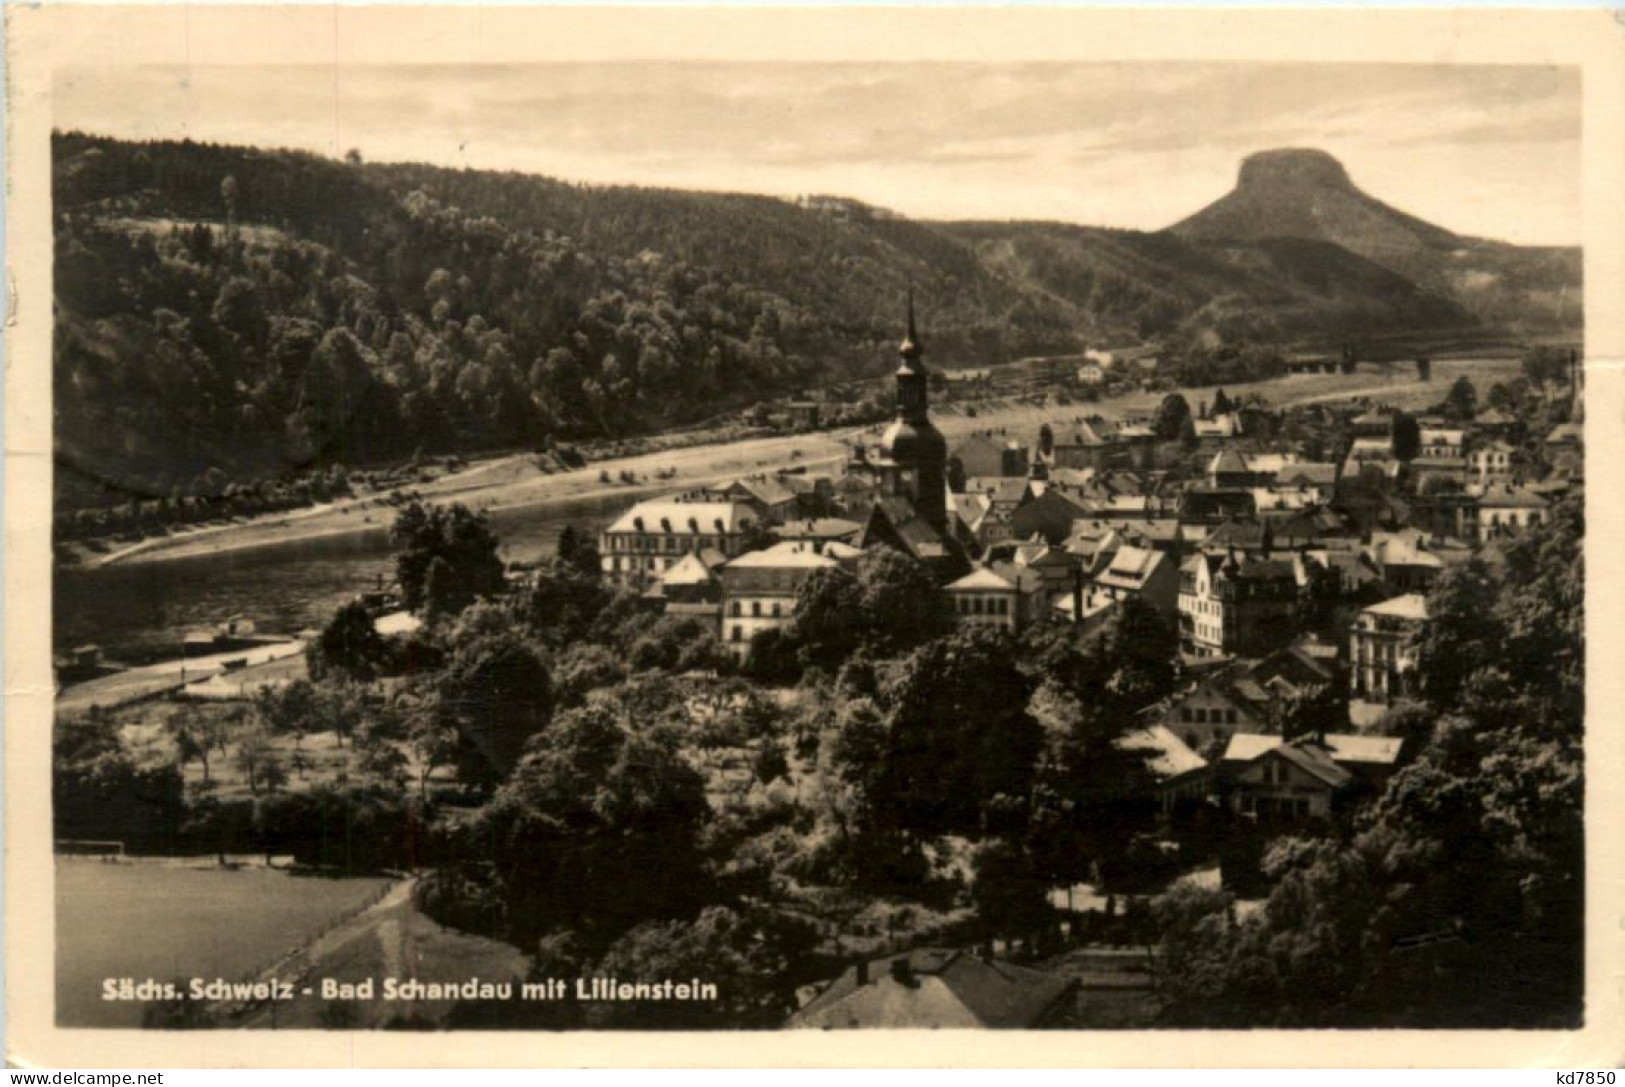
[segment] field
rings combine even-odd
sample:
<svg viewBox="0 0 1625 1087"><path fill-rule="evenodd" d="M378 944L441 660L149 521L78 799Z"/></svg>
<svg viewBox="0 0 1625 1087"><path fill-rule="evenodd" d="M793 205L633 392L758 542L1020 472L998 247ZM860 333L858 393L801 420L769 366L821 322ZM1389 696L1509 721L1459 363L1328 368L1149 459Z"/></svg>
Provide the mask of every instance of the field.
<svg viewBox="0 0 1625 1087"><path fill-rule="evenodd" d="M240 979L258 972L374 898L390 881L379 878L305 878L267 870L190 869L158 863L107 863L99 860L62 858L56 862L57 1019L64 1026L130 1027L141 1024L143 1004L101 1001L102 979L127 977L165 982L181 977Z"/></svg>

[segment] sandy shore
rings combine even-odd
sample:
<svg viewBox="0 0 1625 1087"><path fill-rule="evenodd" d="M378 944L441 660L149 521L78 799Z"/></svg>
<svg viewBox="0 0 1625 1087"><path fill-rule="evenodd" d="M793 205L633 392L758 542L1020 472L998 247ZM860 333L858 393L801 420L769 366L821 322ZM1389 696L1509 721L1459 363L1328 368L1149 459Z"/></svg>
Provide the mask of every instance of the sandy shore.
<svg viewBox="0 0 1625 1087"><path fill-rule="evenodd" d="M519 454L481 462L414 488L428 501L461 502L477 509L495 511L624 495L629 499L653 490L680 490L743 475L798 467L827 471L845 461L850 443L859 435L883 430L880 426L708 444L600 461L580 470L549 474L539 470L530 456ZM147 541L93 558L88 567L182 558L388 528L396 512L381 496L365 496L285 514L199 528ZM1363 395L1414 408L1442 399L1452 380L1465 371L1483 384L1512 375L1518 363L1507 360L1436 361L1432 382L1418 382L1409 366L1389 370L1363 369L1354 375L1302 375L1226 388L1232 398L1256 393L1278 407ZM977 417L967 415L964 403L934 406L933 419L950 441L980 430L1001 431L1029 443L1041 422L1051 421L1058 431L1078 417L1097 414L1107 418L1154 410L1164 393L1136 393L1095 403L1043 408L1026 405L976 404ZM1190 404L1213 399L1214 387L1182 390ZM637 484L604 484L601 473L618 480L623 471L637 477ZM656 472L676 471L669 479L656 479Z"/></svg>

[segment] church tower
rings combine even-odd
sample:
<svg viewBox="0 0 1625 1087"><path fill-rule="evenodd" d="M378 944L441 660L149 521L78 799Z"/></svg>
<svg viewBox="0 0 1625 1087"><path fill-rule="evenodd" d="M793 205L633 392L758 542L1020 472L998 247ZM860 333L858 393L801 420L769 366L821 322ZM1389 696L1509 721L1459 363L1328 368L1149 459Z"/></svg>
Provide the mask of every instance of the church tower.
<svg viewBox="0 0 1625 1087"><path fill-rule="evenodd" d="M947 533L946 488L946 440L930 421L928 407L928 372L923 362L924 348L917 331L911 290L908 297L907 332L899 348L901 360L896 372L897 392L897 417L882 437L881 452L887 494L910 501L918 515L941 533Z"/></svg>

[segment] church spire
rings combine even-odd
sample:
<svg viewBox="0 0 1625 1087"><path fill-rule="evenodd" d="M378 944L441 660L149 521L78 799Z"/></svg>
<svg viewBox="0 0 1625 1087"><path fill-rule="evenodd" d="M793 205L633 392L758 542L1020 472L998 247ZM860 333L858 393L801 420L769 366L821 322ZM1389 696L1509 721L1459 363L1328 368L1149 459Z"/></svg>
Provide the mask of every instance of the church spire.
<svg viewBox="0 0 1625 1087"><path fill-rule="evenodd" d="M906 360L911 362L919 359L923 354L924 349L916 327L913 287L910 283L907 294L907 330L904 339L899 347L899 353Z"/></svg>

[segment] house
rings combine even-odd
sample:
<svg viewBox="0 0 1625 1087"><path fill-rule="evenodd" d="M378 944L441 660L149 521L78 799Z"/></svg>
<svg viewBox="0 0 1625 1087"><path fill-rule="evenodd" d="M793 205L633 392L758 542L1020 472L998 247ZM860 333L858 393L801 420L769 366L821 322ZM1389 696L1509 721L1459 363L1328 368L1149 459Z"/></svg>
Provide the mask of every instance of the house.
<svg viewBox="0 0 1625 1087"><path fill-rule="evenodd" d="M1549 458L1565 452L1579 452L1583 447L1583 424L1578 422L1568 422L1556 425L1544 439L1543 446Z"/></svg>
<svg viewBox="0 0 1625 1087"><path fill-rule="evenodd" d="M956 493L986 496L995 511L1008 515L1021 506L1032 500L1036 495L1034 481L1024 476L1013 477L993 476L967 476L963 489Z"/></svg>
<svg viewBox="0 0 1625 1087"><path fill-rule="evenodd" d="M1115 742L1120 750L1142 753L1145 759L1144 765L1154 780L1152 791L1163 813L1170 813L1179 801L1199 801L1205 798L1210 788L1207 761L1171 730L1158 723L1126 733Z"/></svg>
<svg viewBox="0 0 1625 1087"><path fill-rule="evenodd" d="M1486 408L1475 417L1472 424L1474 432L1483 438L1494 440L1518 441L1522 436L1522 424L1515 416L1495 408Z"/></svg>
<svg viewBox="0 0 1625 1087"><path fill-rule="evenodd" d="M1288 741L1279 736L1238 733L1231 737L1219 767L1227 802L1233 811L1264 820L1291 820L1328 817L1344 800L1379 785L1398 767L1403 742L1397 738L1344 735L1307 736Z"/></svg>
<svg viewBox="0 0 1625 1087"><path fill-rule="evenodd" d="M1469 476L1470 465L1467 458L1460 456L1423 455L1413 459L1409 465L1412 483L1416 494L1426 494L1430 489L1459 490L1466 486Z"/></svg>
<svg viewBox="0 0 1625 1087"><path fill-rule="evenodd" d="M948 501L950 511L963 525L976 542L979 549L984 549L988 546L994 522L990 518L992 511L992 501L986 494L950 494ZM1006 519L1003 531L1004 538L1008 538Z"/></svg>
<svg viewBox="0 0 1625 1087"><path fill-rule="evenodd" d="M828 984L788 1019L786 1027L808 1029L1033 1029L1055 1024L1065 1019L1077 980L982 955L947 948L920 948L858 963Z"/></svg>
<svg viewBox="0 0 1625 1087"><path fill-rule="evenodd" d="M1504 441L1496 440L1481 445L1471 450L1467 458L1471 475L1479 479L1492 476L1503 476L1511 474L1521 463L1521 455L1515 447Z"/></svg>
<svg viewBox="0 0 1625 1087"><path fill-rule="evenodd" d="M1465 454L1466 429L1458 426L1420 426L1419 431L1419 446L1418 455L1423 458L1438 458L1451 459L1460 458Z"/></svg>
<svg viewBox="0 0 1625 1087"><path fill-rule="evenodd" d="M601 532L599 543L601 569L606 582L637 587L657 579L687 553L707 548L719 551L729 559L743 552L745 534L762 522L759 513L743 501L687 501L673 497L639 502Z"/></svg>
<svg viewBox="0 0 1625 1087"><path fill-rule="evenodd" d="M1021 631L1046 612L1049 599L1044 580L1036 571L1010 563L978 566L945 587L950 606L962 625L985 627L1004 630L1013 634Z"/></svg>
<svg viewBox="0 0 1625 1087"><path fill-rule="evenodd" d="M798 501L796 492L776 478L765 476L754 476L735 479L719 486L707 487L690 493L693 500L720 502L726 501L743 502L752 508L763 521L777 523L797 516Z"/></svg>
<svg viewBox="0 0 1625 1087"><path fill-rule="evenodd" d="M1071 432L1057 435L1042 459L1049 467L1064 469L1092 469L1099 471L1110 467L1114 461L1126 453L1128 448L1124 442L1088 421L1082 421L1075 424Z"/></svg>
<svg viewBox="0 0 1625 1087"><path fill-rule="evenodd" d="M1013 509L1009 515L1010 535L1017 539L1028 539L1036 535L1053 545L1061 545L1070 534L1073 522L1087 514L1085 507L1056 488L1046 488L1042 493Z"/></svg>
<svg viewBox="0 0 1625 1087"><path fill-rule="evenodd" d="M831 543L818 550L804 543L787 541L759 551L749 552L720 566L722 642L735 661L743 661L749 652L752 639L762 631L786 627L793 616L797 596L803 583L817 570L830 569L861 554L857 549L838 543Z"/></svg>
<svg viewBox="0 0 1625 1087"><path fill-rule="evenodd" d="M1413 528L1390 532L1374 532L1369 543L1362 546L1361 552L1380 576L1384 585L1394 593L1426 592L1445 569L1465 556L1460 548L1450 548L1441 541L1433 542L1428 534Z"/></svg>
<svg viewBox="0 0 1625 1087"><path fill-rule="evenodd" d="M1274 730L1270 693L1250 677L1250 666L1245 661L1214 669L1154 709L1162 725L1179 737L1185 745L1198 753L1221 747L1237 732L1267 733Z"/></svg>
<svg viewBox="0 0 1625 1087"><path fill-rule="evenodd" d="M1356 436L1341 467L1340 477L1345 480L1353 480L1359 477L1364 470L1373 469L1380 471L1384 478L1390 480L1397 478L1403 468L1403 463L1394 455L1392 439Z"/></svg>
<svg viewBox="0 0 1625 1087"><path fill-rule="evenodd" d="M643 594L645 599L658 603L666 615L687 616L706 620L715 633L718 629L717 622L721 612L722 583L717 571L728 560L715 549L703 549L684 556L669 568Z"/></svg>
<svg viewBox="0 0 1625 1087"><path fill-rule="evenodd" d="M1279 736L1233 735L1222 759L1227 804L1237 813L1269 821L1330 817L1334 808L1356 790L1358 781L1352 773L1337 764L1327 749L1312 741L1285 743Z"/></svg>
<svg viewBox="0 0 1625 1087"><path fill-rule="evenodd" d="M819 518L795 518L772 528L772 535L778 540L809 544L817 551L823 544L833 542L852 544L862 530L862 524L845 518L823 517Z"/></svg>
<svg viewBox="0 0 1625 1087"><path fill-rule="evenodd" d="M1160 362L1160 351L1157 347L1149 345L1140 345L1109 348L1098 348L1090 349L1085 352L1086 360L1099 366L1104 370L1109 371L1131 364L1142 373L1154 374Z"/></svg>
<svg viewBox="0 0 1625 1087"><path fill-rule="evenodd" d="M1012 441L1000 441L987 434L973 434L951 450L950 459L957 462L965 477L1026 477L1028 468L1026 452L1019 444Z"/></svg>
<svg viewBox="0 0 1625 1087"><path fill-rule="evenodd" d="M1092 576L1089 587L1090 607L1100 598L1124 603L1136 599L1148 605L1169 621L1177 620L1180 577L1175 557L1155 550L1131 545L1118 546L1104 567Z"/></svg>
<svg viewBox="0 0 1625 1087"><path fill-rule="evenodd" d="M1107 375L1107 367L1098 361L1089 361L1078 367L1077 378L1080 383L1090 386L1098 386L1104 383Z"/></svg>
<svg viewBox="0 0 1625 1087"><path fill-rule="evenodd" d="M1544 522L1548 516L1550 504L1546 499L1522 486L1505 484L1489 487L1481 494L1476 496L1475 523L1469 537L1476 540L1484 540L1521 531Z"/></svg>
<svg viewBox="0 0 1625 1087"><path fill-rule="evenodd" d="M1194 657L1209 657L1263 654L1291 637L1298 596L1296 565L1289 559L1243 557L1232 551L1227 556L1206 552L1192 557L1182 566L1179 605L1182 650Z"/></svg>
<svg viewBox="0 0 1625 1087"><path fill-rule="evenodd" d="M1420 644L1428 619L1426 597L1419 593L1408 593L1364 609L1355 620L1350 633L1349 665L1350 669L1350 720L1354 725L1367 726L1379 720L1391 704L1414 693L1420 664Z"/></svg>
<svg viewBox="0 0 1625 1087"><path fill-rule="evenodd" d="M1193 419L1193 426L1197 440L1208 443L1229 441L1243 436L1243 429L1239 415L1232 411L1206 419Z"/></svg>
<svg viewBox="0 0 1625 1087"><path fill-rule="evenodd" d="M1080 573L1080 563L1062 547L1052 546L1040 539L1018 546L1015 550L1012 560L1015 564L1032 571L1042 579L1046 594L1052 599L1071 591L1075 579Z"/></svg>

